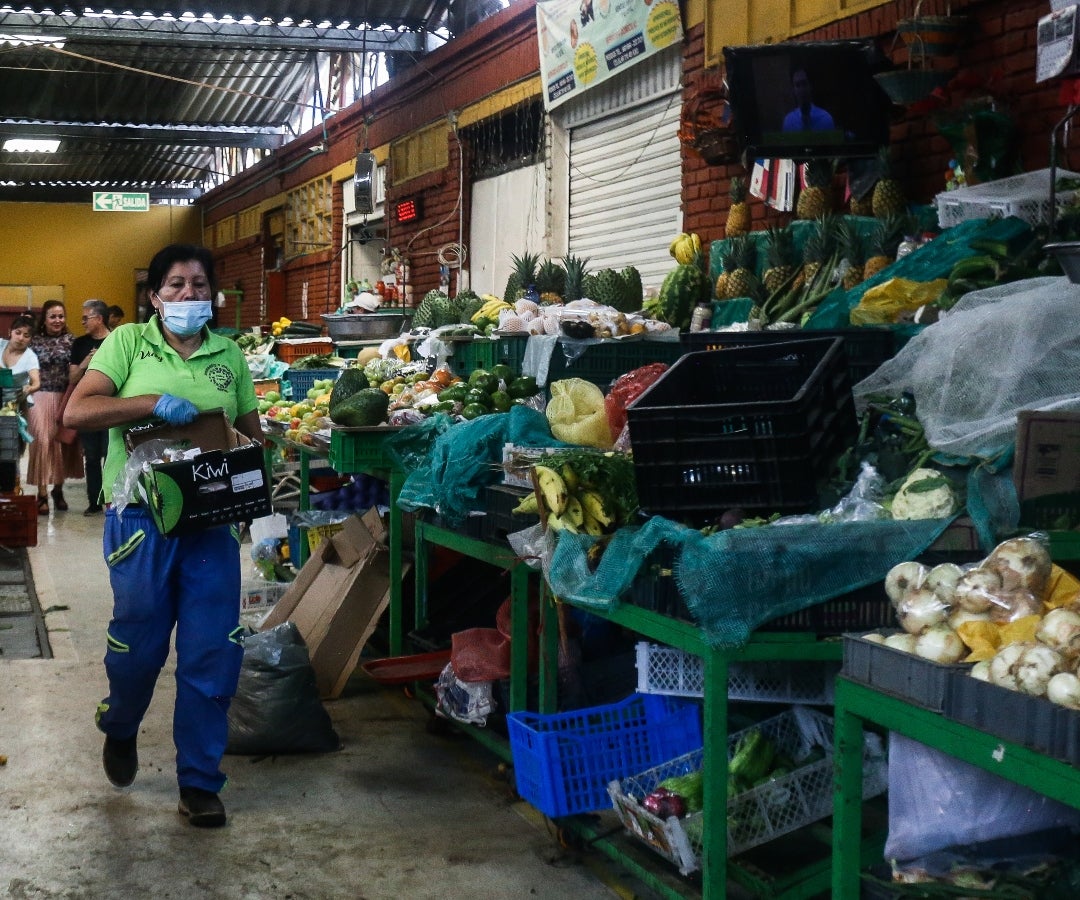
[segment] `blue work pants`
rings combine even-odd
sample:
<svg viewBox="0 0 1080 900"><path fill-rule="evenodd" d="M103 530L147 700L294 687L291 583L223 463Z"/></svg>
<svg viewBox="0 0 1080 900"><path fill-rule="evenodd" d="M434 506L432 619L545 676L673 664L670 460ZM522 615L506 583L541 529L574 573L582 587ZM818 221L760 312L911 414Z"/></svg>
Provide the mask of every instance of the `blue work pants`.
<svg viewBox="0 0 1080 900"><path fill-rule="evenodd" d="M243 654L239 615L240 571L238 534L233 526L218 526L180 537L162 537L144 506L127 506L120 515L111 507L106 514L103 544L114 596L113 617L109 625L105 663L110 692L98 709L98 727L108 736L123 740L135 736L151 700L160 670L166 661L174 626L176 650L176 694L173 725L178 785L218 792L227 780L219 767L228 739L227 709L237 687Z"/></svg>

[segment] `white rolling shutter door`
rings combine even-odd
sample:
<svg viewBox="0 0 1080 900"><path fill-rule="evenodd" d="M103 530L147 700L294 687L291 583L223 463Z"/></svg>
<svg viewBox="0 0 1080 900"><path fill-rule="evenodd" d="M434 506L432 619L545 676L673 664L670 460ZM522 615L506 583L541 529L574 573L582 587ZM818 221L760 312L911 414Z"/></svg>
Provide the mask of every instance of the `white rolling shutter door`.
<svg viewBox="0 0 1080 900"><path fill-rule="evenodd" d="M644 285L659 287L674 263L667 252L670 241L681 229L681 162L678 135L680 104L677 92L652 102L572 129L570 134L569 249L572 254L589 259L588 271L633 265L639 270Z"/></svg>

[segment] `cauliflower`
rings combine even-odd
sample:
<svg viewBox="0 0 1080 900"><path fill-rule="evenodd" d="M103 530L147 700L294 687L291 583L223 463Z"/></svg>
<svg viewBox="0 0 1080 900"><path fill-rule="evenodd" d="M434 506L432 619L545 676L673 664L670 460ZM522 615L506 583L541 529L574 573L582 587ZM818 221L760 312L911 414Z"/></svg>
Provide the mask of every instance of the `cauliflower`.
<svg viewBox="0 0 1080 900"><path fill-rule="evenodd" d="M918 468L910 473L893 499L891 510L893 519L920 519L949 517L956 509L956 497L949 480L937 470L926 468Z"/></svg>

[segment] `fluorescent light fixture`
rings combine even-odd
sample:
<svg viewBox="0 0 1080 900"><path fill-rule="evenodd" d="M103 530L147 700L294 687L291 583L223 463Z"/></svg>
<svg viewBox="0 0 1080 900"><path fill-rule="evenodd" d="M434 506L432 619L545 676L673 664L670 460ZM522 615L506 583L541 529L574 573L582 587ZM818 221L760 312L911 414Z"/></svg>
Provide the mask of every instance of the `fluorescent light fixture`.
<svg viewBox="0 0 1080 900"><path fill-rule="evenodd" d="M11 152L23 152L56 153L60 145L60 141L52 139L33 139L9 138L3 142L3 150Z"/></svg>

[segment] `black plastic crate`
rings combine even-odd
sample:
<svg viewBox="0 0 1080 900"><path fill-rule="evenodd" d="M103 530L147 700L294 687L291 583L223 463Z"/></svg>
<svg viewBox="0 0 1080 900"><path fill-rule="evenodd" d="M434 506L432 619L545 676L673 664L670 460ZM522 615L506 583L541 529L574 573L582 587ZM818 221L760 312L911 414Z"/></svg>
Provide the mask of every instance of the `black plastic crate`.
<svg viewBox="0 0 1080 900"><path fill-rule="evenodd" d="M849 634L844 636L842 675L900 698L922 708L936 712L944 712L951 701L954 680L964 678L973 681L968 674L973 664L942 664L869 640L858 634Z"/></svg>
<svg viewBox="0 0 1080 900"><path fill-rule="evenodd" d="M761 631L802 631L813 632L823 636L842 634L849 631L875 630L895 623L894 611L884 590L883 584L879 582L841 595L822 602L768 621L757 627Z"/></svg>
<svg viewBox="0 0 1080 900"><path fill-rule="evenodd" d="M725 332L684 332L679 336L685 352L729 349L747 346L756 346L816 338L843 338L848 370L853 385L874 372L883 363L894 356L899 348L896 334L892 329L880 327L854 327L840 329L788 330Z"/></svg>
<svg viewBox="0 0 1080 900"><path fill-rule="evenodd" d="M726 509L737 508L755 513L792 513L812 511L819 507L818 482L828 475L837 457L854 442L857 423L842 338L823 338L685 354L627 409L639 502L645 512L698 526L715 521Z"/></svg>
<svg viewBox="0 0 1080 900"><path fill-rule="evenodd" d="M527 515L514 514L513 510L525 496L532 493L532 489L511 485L490 485L485 488L484 496L486 513L482 521L482 537L486 540L494 542L504 542L508 534L521 530L537 523L539 519L535 513Z"/></svg>
<svg viewBox="0 0 1080 900"><path fill-rule="evenodd" d="M1080 711L1067 709L1044 698L1027 695L966 675L951 679L943 713L950 718L1003 739L1080 767Z"/></svg>
<svg viewBox="0 0 1080 900"><path fill-rule="evenodd" d="M7 461L18 461L21 451L19 428L19 420L17 416L0 416L0 460Z"/></svg>
<svg viewBox="0 0 1080 900"><path fill-rule="evenodd" d="M621 598L622 602L685 621L694 621L677 586L673 571L674 559L674 549L662 545L647 556L634 580Z"/></svg>

